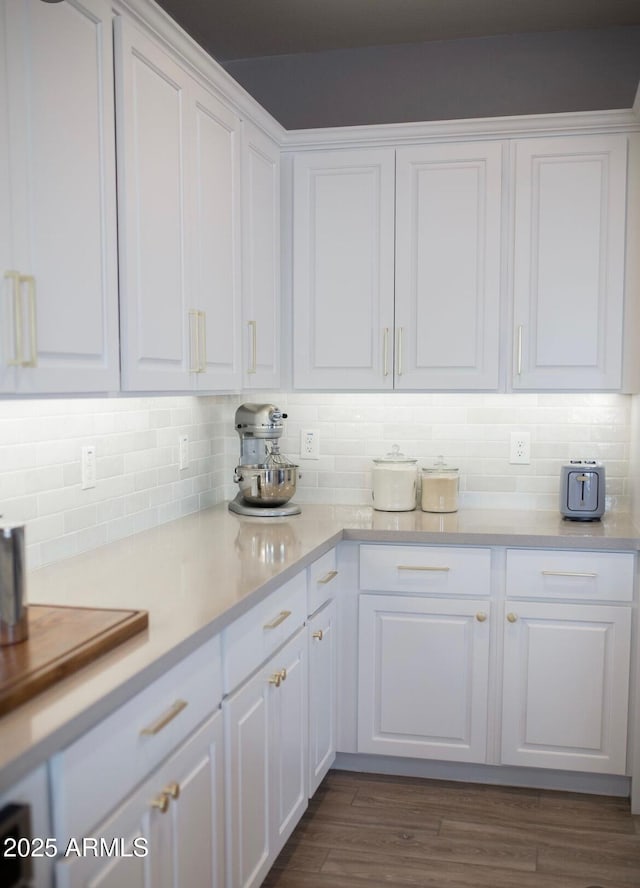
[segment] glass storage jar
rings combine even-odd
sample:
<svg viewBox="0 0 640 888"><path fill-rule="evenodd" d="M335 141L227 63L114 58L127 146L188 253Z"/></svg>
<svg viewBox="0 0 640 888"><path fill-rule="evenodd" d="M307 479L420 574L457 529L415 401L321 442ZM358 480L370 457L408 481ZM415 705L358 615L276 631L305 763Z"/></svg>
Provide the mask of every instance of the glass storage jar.
<svg viewBox="0 0 640 888"><path fill-rule="evenodd" d="M458 511L459 475L459 469L447 465L440 456L434 467L422 468L422 484L421 507L423 511L442 513Z"/></svg>
<svg viewBox="0 0 640 888"><path fill-rule="evenodd" d="M406 457L400 452L398 445L393 445L392 451L384 457L374 458L372 476L372 494L374 509L382 511L409 511L416 508L417 485L418 477L417 459Z"/></svg>

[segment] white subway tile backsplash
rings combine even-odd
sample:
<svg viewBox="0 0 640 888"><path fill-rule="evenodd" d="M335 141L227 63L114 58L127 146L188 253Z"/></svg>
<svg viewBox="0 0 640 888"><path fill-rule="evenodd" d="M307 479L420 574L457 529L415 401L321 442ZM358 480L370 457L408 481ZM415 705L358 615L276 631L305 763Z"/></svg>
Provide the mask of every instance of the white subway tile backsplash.
<svg viewBox="0 0 640 888"><path fill-rule="evenodd" d="M386 454L395 443L422 466L432 464L439 455L461 470L461 508L557 508L560 465L570 458L595 457L606 463L610 507L625 511L630 509L631 396L593 395L362 393L256 393L244 396L20 400L0 402L0 512L6 520L27 521L28 564L33 567L82 552L234 497L238 489L231 479L239 454L239 441L232 424L236 407L245 400L275 403L288 413L281 450L301 466L296 501L370 506L372 458ZM531 433L532 464L517 467L508 463L510 431L517 429ZM97 483L94 489L80 490L80 450L89 443L97 447ZM320 434L320 460L300 460L300 429L317 428ZM188 435L190 464L186 470L178 470L178 436Z"/></svg>

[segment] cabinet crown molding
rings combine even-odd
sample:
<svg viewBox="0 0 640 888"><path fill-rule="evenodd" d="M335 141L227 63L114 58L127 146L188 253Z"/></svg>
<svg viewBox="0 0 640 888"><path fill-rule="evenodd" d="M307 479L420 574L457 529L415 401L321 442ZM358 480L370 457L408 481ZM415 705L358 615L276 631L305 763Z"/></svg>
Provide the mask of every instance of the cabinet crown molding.
<svg viewBox="0 0 640 888"><path fill-rule="evenodd" d="M287 131L284 136L283 151L297 151L330 148L394 147L426 142L477 140L489 140L503 138L517 138L530 136L581 135L612 132L640 132L640 91L631 109L467 119L312 129Z"/></svg>

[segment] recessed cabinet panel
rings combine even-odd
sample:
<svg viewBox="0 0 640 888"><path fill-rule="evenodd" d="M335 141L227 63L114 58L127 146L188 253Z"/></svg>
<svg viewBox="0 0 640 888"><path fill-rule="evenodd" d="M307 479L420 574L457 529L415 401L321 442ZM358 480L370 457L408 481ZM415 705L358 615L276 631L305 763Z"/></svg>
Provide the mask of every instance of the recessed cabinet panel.
<svg viewBox="0 0 640 888"><path fill-rule="evenodd" d="M240 162L239 119L212 95L193 82L191 86L195 133L192 141L195 152L195 177L191 179L192 208L188 220L189 240L192 250L193 288L189 296L190 306L206 313L200 322L205 327L194 350L200 365L196 378L199 389L234 389L240 386L240 232L239 205L240 187L239 170Z"/></svg>
<svg viewBox="0 0 640 888"><path fill-rule="evenodd" d="M358 751L459 761L484 761L486 748L490 608L488 600L473 601L362 595L360 599L358 725Z"/></svg>
<svg viewBox="0 0 640 888"><path fill-rule="evenodd" d="M248 121L243 121L243 328L244 346L243 383L245 388L280 388L280 164L279 147Z"/></svg>
<svg viewBox="0 0 640 888"><path fill-rule="evenodd" d="M402 148L397 150L396 305L397 342L402 351L396 355L396 388L441 388L494 389L498 387L502 146L498 143L463 143Z"/></svg>
<svg viewBox="0 0 640 888"><path fill-rule="evenodd" d="M33 0L1 3L3 20L0 42L6 84L0 83L0 128L3 132L0 150L0 194L3 198L1 229L7 226L0 273L16 272L10 280L3 280L3 364L14 363L3 384L4 389L27 393L64 392L92 392L116 390L119 381L113 74L111 23L111 7L100 0L82 0L78 3L46 4Z"/></svg>
<svg viewBox="0 0 640 888"><path fill-rule="evenodd" d="M294 162L294 385L299 388L344 388L346 379L350 388L391 388L393 353L393 270L394 152L382 151L313 152L297 156Z"/></svg>
<svg viewBox="0 0 640 888"><path fill-rule="evenodd" d="M624 607L527 602L510 602L505 623L502 752L502 763L624 775L626 759L631 609Z"/></svg>
<svg viewBox="0 0 640 888"><path fill-rule="evenodd" d="M187 99L185 73L158 46L126 21L116 17L116 60L119 149L119 196L121 307L123 350L123 387L128 390L163 388L169 390L188 388L187 320L185 244L185 185L184 118Z"/></svg>
<svg viewBox="0 0 640 888"><path fill-rule="evenodd" d="M515 145L515 241L513 286L515 335L513 384L515 389L617 389L621 386L624 280L627 137L623 135L522 140Z"/></svg>

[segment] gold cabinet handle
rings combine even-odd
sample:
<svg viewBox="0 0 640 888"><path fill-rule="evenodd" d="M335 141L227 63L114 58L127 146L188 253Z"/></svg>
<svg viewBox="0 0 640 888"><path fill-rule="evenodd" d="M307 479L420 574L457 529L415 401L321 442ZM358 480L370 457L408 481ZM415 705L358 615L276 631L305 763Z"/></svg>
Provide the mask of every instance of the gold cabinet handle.
<svg viewBox="0 0 640 888"><path fill-rule="evenodd" d="M383 376L386 377L389 375L388 350L390 329L385 326L383 336Z"/></svg>
<svg viewBox="0 0 640 888"><path fill-rule="evenodd" d="M325 576L317 580L317 583L323 585L327 584L333 580L338 574L337 570L333 570L328 572Z"/></svg>
<svg viewBox="0 0 640 888"><path fill-rule="evenodd" d="M20 275L18 271L7 271L4 276L5 280L10 281L11 289L11 297L13 305L13 319L14 357L7 361L8 366L22 366L23 362L22 351L22 315L20 295Z"/></svg>
<svg viewBox="0 0 640 888"><path fill-rule="evenodd" d="M180 786L178 782L172 782L164 789L163 793L175 800L179 799L180 793Z"/></svg>
<svg viewBox="0 0 640 888"><path fill-rule="evenodd" d="M189 370L190 373L200 373L200 348L199 325L199 311L191 308L188 313L189 319L189 333L190 341L191 363Z"/></svg>
<svg viewBox="0 0 640 888"><path fill-rule="evenodd" d="M312 638L319 640L317 641L322 641L324 636L323 630L318 630L312 634Z"/></svg>
<svg viewBox="0 0 640 888"><path fill-rule="evenodd" d="M583 572L565 571L543 570L540 573L544 576L572 577L585 578L597 578L597 572Z"/></svg>
<svg viewBox="0 0 640 888"><path fill-rule="evenodd" d="M250 334L251 345L250 350L251 358L249 366L247 370L248 374L255 374L257 371L257 323L254 319L247 322Z"/></svg>
<svg viewBox="0 0 640 888"><path fill-rule="evenodd" d="M517 335L517 376L521 375L522 371L522 353L523 331L523 325L519 325Z"/></svg>
<svg viewBox="0 0 640 888"><path fill-rule="evenodd" d="M167 813L169 807L170 801L170 796L165 792L161 792L151 803L151 807L159 810L163 814Z"/></svg>
<svg viewBox="0 0 640 888"><path fill-rule="evenodd" d="M278 616L268 623L263 625L263 629L268 630L274 629L286 620L290 616L292 612L288 610L280 612Z"/></svg>
<svg viewBox="0 0 640 888"><path fill-rule="evenodd" d="M507 621L513 624L513 623L517 622L518 618L516 614L512 612L511 612L506 615L506 617Z"/></svg>
<svg viewBox="0 0 640 888"><path fill-rule="evenodd" d="M269 683L275 685L276 688L279 688L282 682L286 680L287 676L287 671L283 668L272 675L269 679Z"/></svg>
<svg viewBox="0 0 640 888"><path fill-rule="evenodd" d="M26 284L27 288L29 324L29 341L30 355L29 360L22 360L22 366L35 368L37 365L37 358L38 354L37 339L36 302L36 287L35 278L30 275L20 275L20 284Z"/></svg>
<svg viewBox="0 0 640 888"><path fill-rule="evenodd" d="M397 333L397 375L401 376L403 372L403 328L398 326Z"/></svg>
<svg viewBox="0 0 640 888"><path fill-rule="evenodd" d="M206 373L207 359L206 319L206 311L200 311L198 321L198 330L200 338L198 352L200 357L199 368L199 372Z"/></svg>
<svg viewBox="0 0 640 888"><path fill-rule="evenodd" d="M159 717L157 721L146 727L140 732L142 736L152 736L157 734L183 711L188 705L187 701L178 699L163 715Z"/></svg>
<svg viewBox="0 0 640 888"><path fill-rule="evenodd" d="M446 572L450 571L450 567L446 566L421 566L401 565L397 565L397 571L413 571L436 572Z"/></svg>
<svg viewBox="0 0 640 888"><path fill-rule="evenodd" d="M487 614L484 612L478 612L475 617L478 622L482 623L486 621L487 619Z"/></svg>

